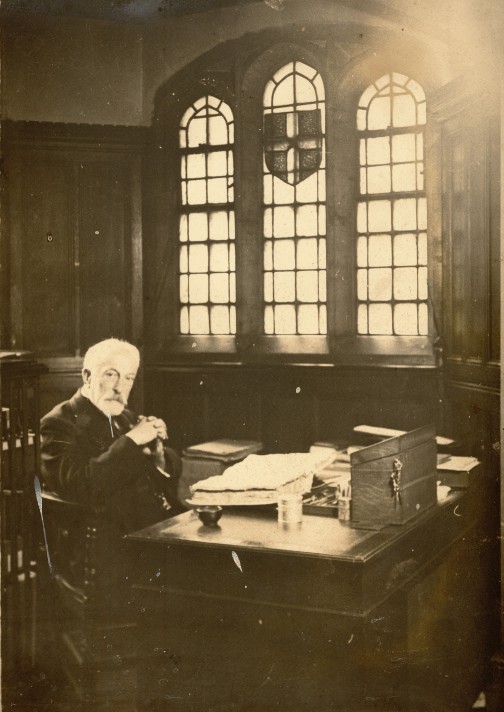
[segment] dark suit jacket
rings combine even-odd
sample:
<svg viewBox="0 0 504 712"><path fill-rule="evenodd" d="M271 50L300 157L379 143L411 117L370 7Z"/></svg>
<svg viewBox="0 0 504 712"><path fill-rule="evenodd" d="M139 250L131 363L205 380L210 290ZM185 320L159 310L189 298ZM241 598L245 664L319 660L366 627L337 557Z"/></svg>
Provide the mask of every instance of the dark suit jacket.
<svg viewBox="0 0 504 712"><path fill-rule="evenodd" d="M42 477L45 487L63 497L102 509L111 527L120 535L137 530L185 510L177 498L177 486L181 471L181 460L172 449L165 448L166 463L170 478L166 477L158 471L153 462L125 433L133 427L137 420L133 413L126 408L120 416L112 418L113 433L109 419L78 391L69 401L63 402L43 417L41 423L42 445L41 449L42 467Z"/></svg>

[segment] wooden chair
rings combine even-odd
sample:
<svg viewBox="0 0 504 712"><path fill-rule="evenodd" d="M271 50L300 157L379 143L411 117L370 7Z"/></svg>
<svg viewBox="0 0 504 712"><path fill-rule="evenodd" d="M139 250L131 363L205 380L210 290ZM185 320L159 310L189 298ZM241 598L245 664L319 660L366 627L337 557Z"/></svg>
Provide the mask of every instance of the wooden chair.
<svg viewBox="0 0 504 712"><path fill-rule="evenodd" d="M50 647L55 654L63 684L74 692L83 710L113 710L117 712L134 712L136 705L136 626L126 615L110 614L103 602L100 591L100 526L100 511L66 500L51 492L42 492L42 509L48 559L40 562L40 569L46 569L45 584L46 593L45 614L49 623Z"/></svg>

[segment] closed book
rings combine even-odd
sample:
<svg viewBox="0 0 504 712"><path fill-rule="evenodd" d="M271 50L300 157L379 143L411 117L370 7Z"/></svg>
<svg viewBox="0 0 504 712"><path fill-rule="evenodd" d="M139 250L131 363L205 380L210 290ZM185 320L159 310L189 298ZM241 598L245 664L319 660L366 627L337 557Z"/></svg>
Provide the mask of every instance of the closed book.
<svg viewBox="0 0 504 712"><path fill-rule="evenodd" d="M219 439L216 440L194 445L185 449L183 453L185 457L209 459L220 460L224 462L237 462L243 459L248 455L257 453L261 451L263 447L262 443L257 441L230 439Z"/></svg>

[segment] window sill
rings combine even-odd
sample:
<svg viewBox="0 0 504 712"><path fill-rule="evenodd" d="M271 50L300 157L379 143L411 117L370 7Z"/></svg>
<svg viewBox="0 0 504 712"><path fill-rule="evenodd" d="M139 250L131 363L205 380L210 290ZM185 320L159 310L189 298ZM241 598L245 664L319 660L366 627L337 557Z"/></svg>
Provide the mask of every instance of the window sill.
<svg viewBox="0 0 504 712"><path fill-rule="evenodd" d="M155 355L155 361L174 363L182 361L209 363L222 362L237 363L300 363L329 365L334 364L363 366L406 367L434 367L436 363L431 339L427 337L373 336L270 336L260 335L243 337L225 336L178 336L173 338L166 349Z"/></svg>

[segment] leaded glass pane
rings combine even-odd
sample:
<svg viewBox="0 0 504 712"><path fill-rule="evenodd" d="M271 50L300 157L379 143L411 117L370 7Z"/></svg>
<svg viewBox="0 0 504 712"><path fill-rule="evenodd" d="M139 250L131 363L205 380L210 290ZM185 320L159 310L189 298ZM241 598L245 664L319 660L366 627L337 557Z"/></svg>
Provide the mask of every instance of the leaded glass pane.
<svg viewBox="0 0 504 712"><path fill-rule="evenodd" d="M217 97L207 96L199 99L184 113L180 128L181 170L181 211L179 232L180 310L180 331L185 334L224 334L235 333L236 323L236 291L234 245L229 242L235 238L233 195L232 185L234 168L233 151L233 116L230 108ZM219 305L211 307L211 302Z"/></svg>
<svg viewBox="0 0 504 712"><path fill-rule="evenodd" d="M359 133L360 190L361 197L357 205L356 275L357 279L357 329L359 334L424 334L428 332L427 243L426 229L427 215L424 182L423 125L425 121L425 96L421 87L406 75L394 73L385 75L368 87L361 96L356 116ZM399 194L394 200L392 194Z"/></svg>

